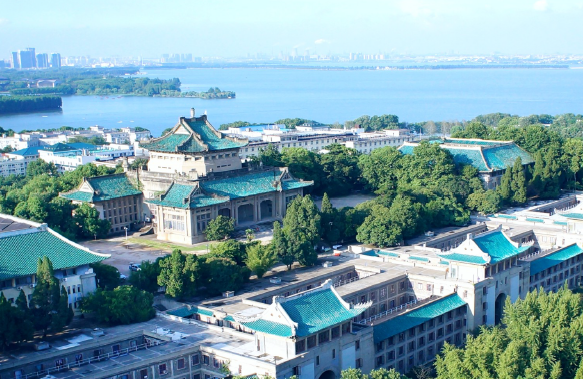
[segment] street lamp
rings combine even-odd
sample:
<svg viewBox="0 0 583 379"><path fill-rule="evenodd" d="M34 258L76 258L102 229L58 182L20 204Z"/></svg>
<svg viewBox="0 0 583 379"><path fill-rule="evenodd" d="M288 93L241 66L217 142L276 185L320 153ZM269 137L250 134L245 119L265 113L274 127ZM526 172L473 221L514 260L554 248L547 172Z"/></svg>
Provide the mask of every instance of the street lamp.
<svg viewBox="0 0 583 379"><path fill-rule="evenodd" d="M128 236L128 228L126 227L122 228L125 230L126 237L125 238L127 242Z"/></svg>

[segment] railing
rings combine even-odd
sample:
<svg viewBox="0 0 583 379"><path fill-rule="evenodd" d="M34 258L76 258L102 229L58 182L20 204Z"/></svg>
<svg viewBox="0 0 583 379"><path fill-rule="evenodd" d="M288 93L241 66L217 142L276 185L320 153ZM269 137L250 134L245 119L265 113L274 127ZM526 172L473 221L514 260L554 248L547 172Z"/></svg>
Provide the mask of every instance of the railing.
<svg viewBox="0 0 583 379"><path fill-rule="evenodd" d="M560 209L556 208L554 210L554 214L561 214L573 209L579 206L579 202L577 201L576 203Z"/></svg>
<svg viewBox="0 0 583 379"><path fill-rule="evenodd" d="M552 248L550 248L543 250L542 249L528 255L519 258L519 261L525 261L533 257L541 255L552 251L557 249L554 247Z"/></svg>
<svg viewBox="0 0 583 379"><path fill-rule="evenodd" d="M388 315L402 311L408 309L412 306L424 302L431 298L429 297L425 298L413 300L401 305L396 307L380 313L365 319L357 322L359 324L365 325L371 322L384 317Z"/></svg>
<svg viewBox="0 0 583 379"><path fill-rule="evenodd" d="M360 278L357 276L355 276L355 277L337 282L332 285L335 287L337 287L345 285L359 280Z"/></svg>
<svg viewBox="0 0 583 379"><path fill-rule="evenodd" d="M113 352L78 360L73 363L65 363L65 358L62 359L64 363L55 367L27 374L19 374L17 377L16 373L10 378L21 379L28 379L42 377L52 374L68 370L72 368L79 367L83 365L110 359L115 359L119 357L128 355L131 352L165 344L166 341L149 340L149 342ZM62 352L65 354L68 352L64 351Z"/></svg>

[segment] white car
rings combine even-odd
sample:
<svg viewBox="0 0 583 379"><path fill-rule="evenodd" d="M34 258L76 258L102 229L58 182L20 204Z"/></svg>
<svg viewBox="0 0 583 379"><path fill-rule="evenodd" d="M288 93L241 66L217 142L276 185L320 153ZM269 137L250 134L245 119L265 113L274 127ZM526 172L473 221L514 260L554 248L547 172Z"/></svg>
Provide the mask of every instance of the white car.
<svg viewBox="0 0 583 379"><path fill-rule="evenodd" d="M119 279L123 281L127 279L127 276L123 274L120 273L119 277L121 278Z"/></svg>
<svg viewBox="0 0 583 379"><path fill-rule="evenodd" d="M333 245L332 248L336 250L342 247L342 245L340 244L336 245Z"/></svg>

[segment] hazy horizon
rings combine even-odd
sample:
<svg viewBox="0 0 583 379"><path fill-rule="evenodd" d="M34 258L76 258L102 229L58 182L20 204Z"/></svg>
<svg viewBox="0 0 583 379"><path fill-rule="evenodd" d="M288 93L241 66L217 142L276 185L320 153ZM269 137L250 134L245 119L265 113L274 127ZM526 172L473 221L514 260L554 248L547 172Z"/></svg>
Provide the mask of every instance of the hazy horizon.
<svg viewBox="0 0 583 379"><path fill-rule="evenodd" d="M531 54L579 54L583 52L580 36L583 32L583 0L528 0L476 2L443 0L362 1L358 3L351 1L251 1L243 2L230 0L208 1L175 1L171 2L135 1L66 2L61 0L50 2L33 1L4 3L0 11L0 58L9 59L10 52L34 46L38 52L59 52L64 55L159 57L163 53L192 53L198 56L235 57L258 53L276 55L281 52L289 53L295 48L301 56L308 50L312 54L342 54L352 52L370 54L395 52L401 54L490 54L495 52L508 55Z"/></svg>

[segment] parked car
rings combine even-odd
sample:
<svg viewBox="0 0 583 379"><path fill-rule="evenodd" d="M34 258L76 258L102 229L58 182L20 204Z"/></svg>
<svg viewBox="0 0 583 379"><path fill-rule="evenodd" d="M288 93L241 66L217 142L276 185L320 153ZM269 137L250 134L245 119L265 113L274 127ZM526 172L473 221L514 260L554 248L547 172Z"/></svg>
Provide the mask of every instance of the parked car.
<svg viewBox="0 0 583 379"><path fill-rule="evenodd" d="M132 271L139 271L141 270L140 265L141 267L141 264L131 263L129 265L129 270Z"/></svg>

